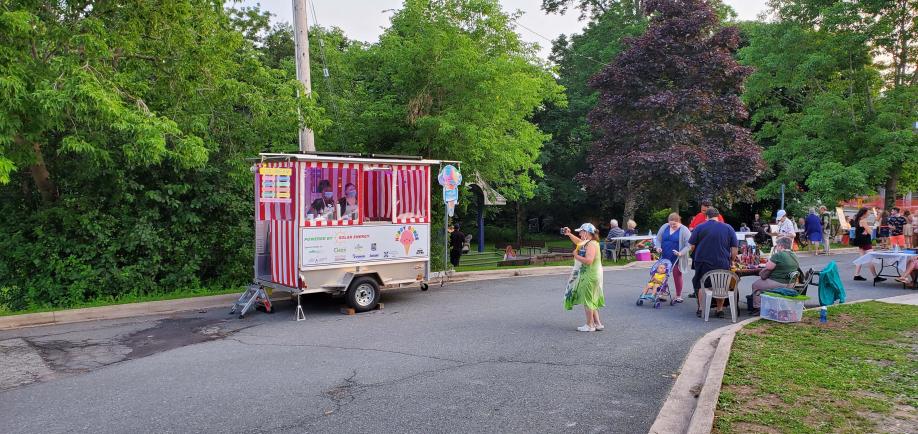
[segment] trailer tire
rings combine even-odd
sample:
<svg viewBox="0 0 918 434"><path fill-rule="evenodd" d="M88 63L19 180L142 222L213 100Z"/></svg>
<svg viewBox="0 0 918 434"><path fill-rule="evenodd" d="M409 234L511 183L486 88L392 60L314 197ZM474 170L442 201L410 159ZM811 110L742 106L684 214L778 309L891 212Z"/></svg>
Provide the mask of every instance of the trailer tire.
<svg viewBox="0 0 918 434"><path fill-rule="evenodd" d="M370 277L359 277L353 280L346 294L347 303L358 312L365 312L376 308L379 302L380 294L379 286L376 280Z"/></svg>
<svg viewBox="0 0 918 434"><path fill-rule="evenodd" d="M421 283L420 287L421 291L427 291L429 288L429 284L427 283Z"/></svg>

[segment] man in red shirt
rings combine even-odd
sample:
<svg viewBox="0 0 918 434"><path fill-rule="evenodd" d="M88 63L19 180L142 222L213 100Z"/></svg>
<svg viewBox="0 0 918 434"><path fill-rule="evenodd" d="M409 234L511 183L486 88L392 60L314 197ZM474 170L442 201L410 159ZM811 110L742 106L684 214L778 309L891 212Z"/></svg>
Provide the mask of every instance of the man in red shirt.
<svg viewBox="0 0 918 434"><path fill-rule="evenodd" d="M706 210L712 206L711 201L707 200L703 200L701 203L701 207L700 211L692 220L688 227L690 230L694 230L696 226L697 226L707 221ZM717 220L724 224L723 218L719 213L717 216Z"/></svg>

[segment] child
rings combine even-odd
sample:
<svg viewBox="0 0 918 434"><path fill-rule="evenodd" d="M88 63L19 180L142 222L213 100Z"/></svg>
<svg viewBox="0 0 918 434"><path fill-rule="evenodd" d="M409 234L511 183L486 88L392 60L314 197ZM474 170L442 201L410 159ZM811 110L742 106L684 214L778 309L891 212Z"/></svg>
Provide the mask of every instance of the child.
<svg viewBox="0 0 918 434"><path fill-rule="evenodd" d="M666 265L661 263L657 267L656 271L645 288L640 298L643 299L653 299L656 292L664 282L667 276L667 269Z"/></svg>
<svg viewBox="0 0 918 434"><path fill-rule="evenodd" d="M516 259L516 253L511 245L508 244L505 249L505 252L503 260L505 261L512 260Z"/></svg>

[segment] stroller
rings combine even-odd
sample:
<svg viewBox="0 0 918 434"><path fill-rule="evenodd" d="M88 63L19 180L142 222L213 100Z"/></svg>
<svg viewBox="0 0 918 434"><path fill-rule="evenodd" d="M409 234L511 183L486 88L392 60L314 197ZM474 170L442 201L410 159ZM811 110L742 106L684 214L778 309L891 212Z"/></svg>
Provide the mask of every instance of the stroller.
<svg viewBox="0 0 918 434"><path fill-rule="evenodd" d="M653 295L653 299L646 300L652 304L654 308L660 308L663 302L663 298L667 299L671 307L675 302L669 288L668 283L672 268L672 264L669 260L660 258L650 269L650 276L653 277L659 265L665 265L666 271L666 276ZM639 298L636 302L636 306L643 306L645 299L643 298Z"/></svg>

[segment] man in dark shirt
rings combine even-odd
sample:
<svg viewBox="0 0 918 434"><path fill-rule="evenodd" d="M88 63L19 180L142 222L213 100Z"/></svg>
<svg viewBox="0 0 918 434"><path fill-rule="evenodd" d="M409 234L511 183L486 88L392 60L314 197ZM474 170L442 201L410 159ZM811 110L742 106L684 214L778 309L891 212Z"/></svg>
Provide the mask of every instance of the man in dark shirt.
<svg viewBox="0 0 918 434"><path fill-rule="evenodd" d="M893 247L905 248L906 244L905 243L904 228L907 223L906 219L899 214L900 210L898 207L893 207L891 216L888 219L888 224L890 227L890 246Z"/></svg>
<svg viewBox="0 0 918 434"><path fill-rule="evenodd" d="M461 232L459 224L449 228L450 235L449 238L449 252L450 262L454 267L458 267L462 253L464 240L465 240L465 234Z"/></svg>
<svg viewBox="0 0 918 434"><path fill-rule="evenodd" d="M697 316L701 317L702 311L702 301L699 292L702 285L701 278L705 273L715 270L729 270L737 254L738 242L735 231L731 226L718 221L719 211L715 208L709 207L706 212L707 221L697 226L689 238L689 243L693 251L694 275L692 282L698 305ZM716 299L715 317L723 317L723 299Z"/></svg>

